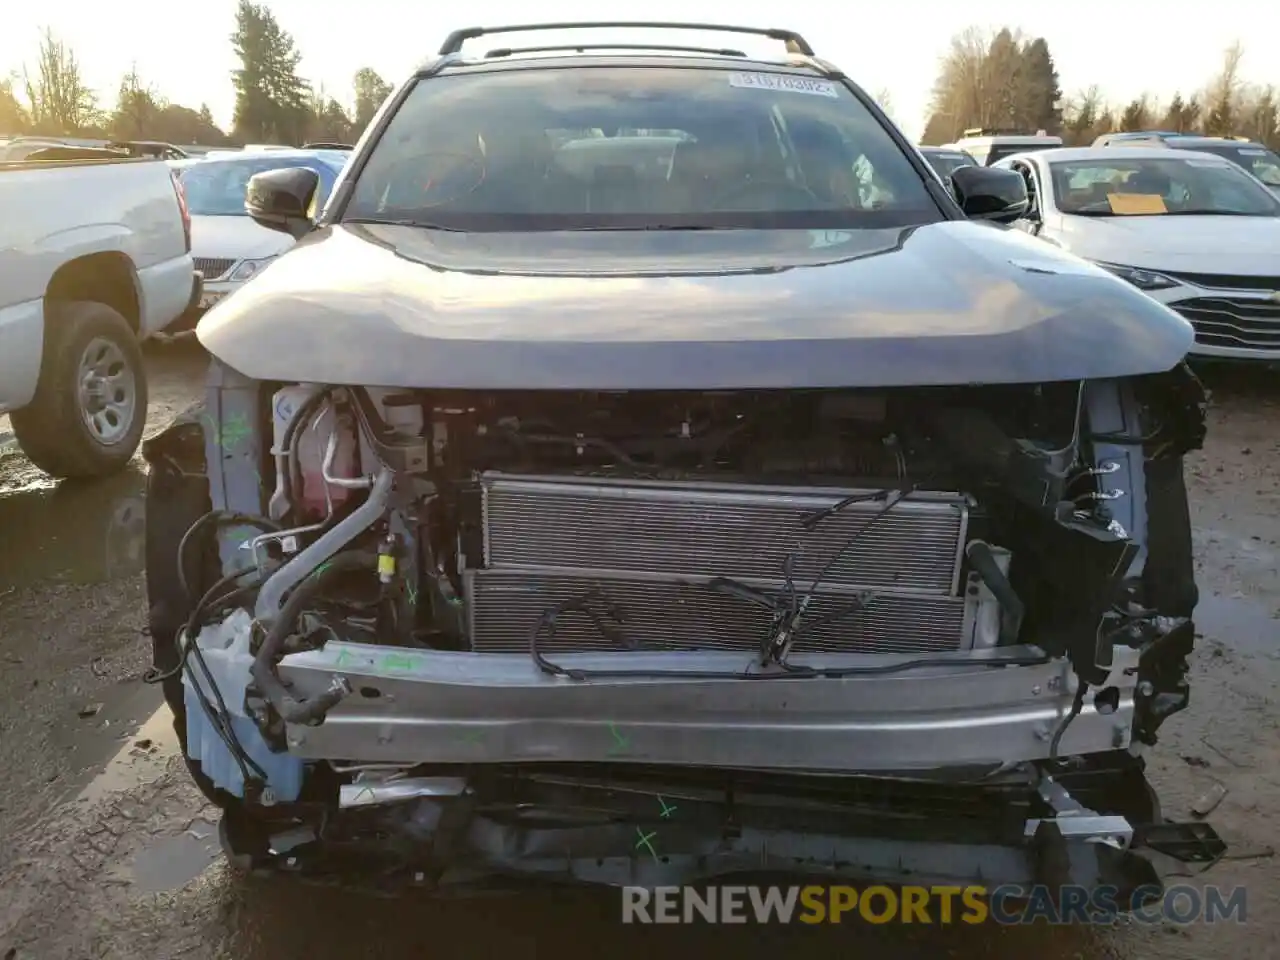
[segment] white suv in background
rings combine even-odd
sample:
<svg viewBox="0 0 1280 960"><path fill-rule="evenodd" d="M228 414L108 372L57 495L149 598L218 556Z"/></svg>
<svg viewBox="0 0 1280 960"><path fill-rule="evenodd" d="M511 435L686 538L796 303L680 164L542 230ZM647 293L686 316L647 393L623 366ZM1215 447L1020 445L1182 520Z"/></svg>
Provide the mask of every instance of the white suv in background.
<svg viewBox="0 0 1280 960"><path fill-rule="evenodd" d="M1210 154L1156 147L1056 149L1012 156L995 165L1015 169L1024 176L1033 202L1028 214L1014 226L1100 265L1182 314L1195 327L1194 357L1280 362L1280 201L1261 182L1228 159Z"/></svg>
<svg viewBox="0 0 1280 960"><path fill-rule="evenodd" d="M180 327L192 327L200 314L242 286L294 243L291 237L258 225L245 213L245 193L249 179L259 173L288 167L304 167L315 171L320 179L315 205L322 207L348 156L345 151L281 149L248 151L198 160L179 169L192 219L192 256L204 279L203 293L196 308Z"/></svg>

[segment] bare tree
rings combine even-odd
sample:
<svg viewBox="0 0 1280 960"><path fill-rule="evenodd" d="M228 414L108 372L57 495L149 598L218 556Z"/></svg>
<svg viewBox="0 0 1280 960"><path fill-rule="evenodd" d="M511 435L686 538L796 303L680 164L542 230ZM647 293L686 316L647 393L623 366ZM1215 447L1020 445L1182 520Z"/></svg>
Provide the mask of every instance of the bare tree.
<svg viewBox="0 0 1280 960"><path fill-rule="evenodd" d="M343 108L335 99L327 94L323 84L313 93L309 106L311 116L306 139L316 141L341 142L350 142L353 138L352 122Z"/></svg>
<svg viewBox="0 0 1280 960"><path fill-rule="evenodd" d="M140 79L135 63L122 80L119 89L116 109L112 119L113 133L123 138L142 139L155 135L153 128L164 104L154 90Z"/></svg>
<svg viewBox="0 0 1280 960"><path fill-rule="evenodd" d="M93 124L98 118L96 99L92 91L83 81L76 55L47 28L43 32L37 69L34 78L24 67L24 81L31 114L32 127L42 132L65 134L76 133Z"/></svg>
<svg viewBox="0 0 1280 960"><path fill-rule="evenodd" d="M985 70L990 41L986 33L981 28L971 27L953 39L948 53L942 60L940 72L933 89L930 108L931 120L926 129L939 141L956 139L965 128L984 124L990 111L989 73Z"/></svg>
<svg viewBox="0 0 1280 960"><path fill-rule="evenodd" d="M894 114L893 102L891 93L888 88L881 88L874 94L874 99L884 113L890 117L896 124L897 120Z"/></svg>
<svg viewBox="0 0 1280 960"><path fill-rule="evenodd" d="M973 26L953 39L951 47L942 61L932 95L925 139L929 144L953 140L967 127L1026 130L1046 129L1056 132L1061 125L1061 93L1057 73L1047 42L1042 38L1027 38L1019 31L1004 27L992 35Z"/></svg>
<svg viewBox="0 0 1280 960"><path fill-rule="evenodd" d="M1243 51L1242 45L1238 42L1233 44L1225 51L1221 70L1209 83L1205 96L1206 111L1204 130L1206 134L1220 136L1231 135L1240 111L1243 86L1240 74Z"/></svg>
<svg viewBox="0 0 1280 960"><path fill-rule="evenodd" d="M13 77L0 78L0 136L20 134L25 131L29 123L29 117L27 111L18 98L13 85Z"/></svg>
<svg viewBox="0 0 1280 960"><path fill-rule="evenodd" d="M1067 101L1064 117L1064 141L1070 145L1090 145L1096 137L1112 131L1115 125L1114 115L1105 103L1100 88L1094 85L1079 93Z"/></svg>
<svg viewBox="0 0 1280 960"><path fill-rule="evenodd" d="M1154 113L1149 101L1148 95L1144 93L1126 105L1120 116L1119 124L1122 131L1142 131L1150 129L1152 117Z"/></svg>
<svg viewBox="0 0 1280 960"><path fill-rule="evenodd" d="M1238 133L1269 146L1280 144L1280 100L1273 86L1265 86L1248 92L1242 100Z"/></svg>

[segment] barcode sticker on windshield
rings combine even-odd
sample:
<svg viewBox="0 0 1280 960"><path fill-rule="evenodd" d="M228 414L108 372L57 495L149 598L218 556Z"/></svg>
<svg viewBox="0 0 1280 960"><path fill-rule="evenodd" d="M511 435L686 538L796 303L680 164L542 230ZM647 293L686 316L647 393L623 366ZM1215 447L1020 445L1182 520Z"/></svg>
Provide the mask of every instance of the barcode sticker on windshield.
<svg viewBox="0 0 1280 960"><path fill-rule="evenodd" d="M835 83L790 75L763 73L732 73L730 77L730 86L738 88L747 88L798 93L836 98L838 94Z"/></svg>

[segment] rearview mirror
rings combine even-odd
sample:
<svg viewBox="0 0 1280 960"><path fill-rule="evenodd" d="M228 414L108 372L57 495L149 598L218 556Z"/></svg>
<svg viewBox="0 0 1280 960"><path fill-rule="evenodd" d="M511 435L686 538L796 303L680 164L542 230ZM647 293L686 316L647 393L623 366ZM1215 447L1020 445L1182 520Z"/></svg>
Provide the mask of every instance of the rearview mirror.
<svg viewBox="0 0 1280 960"><path fill-rule="evenodd" d="M966 215L970 218L1008 224L1026 215L1030 205L1025 181L1018 171L1001 168L966 166L954 170L950 176L953 195Z"/></svg>
<svg viewBox="0 0 1280 960"><path fill-rule="evenodd" d="M273 170L257 174L250 178L246 193L245 210L256 223L273 230L286 233L298 240L315 226L309 215L311 204L319 185L319 175L309 168L297 167Z"/></svg>

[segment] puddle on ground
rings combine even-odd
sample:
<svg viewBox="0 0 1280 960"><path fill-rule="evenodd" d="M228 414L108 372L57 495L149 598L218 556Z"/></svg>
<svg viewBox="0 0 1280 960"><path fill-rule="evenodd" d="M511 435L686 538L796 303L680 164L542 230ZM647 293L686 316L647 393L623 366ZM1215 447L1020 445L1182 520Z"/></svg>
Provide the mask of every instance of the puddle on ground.
<svg viewBox="0 0 1280 960"><path fill-rule="evenodd" d="M6 547L0 554L0 593L11 587L55 580L89 584L129 578L140 574L144 566L144 475L132 468L114 476L85 481L63 481L58 483L42 478L20 487L0 488L0 532Z"/></svg>
<svg viewBox="0 0 1280 960"><path fill-rule="evenodd" d="M197 878L221 855L216 822L197 817L179 834L159 838L140 851L130 863L114 868L111 872L113 878L125 881L139 894L156 894L176 889ZM143 782L157 778L163 773L169 760L179 749L168 707L161 704L78 796L76 803L91 804L111 795L125 793Z"/></svg>
<svg viewBox="0 0 1280 960"><path fill-rule="evenodd" d="M142 850L124 870L116 873L131 882L132 893L146 895L163 893L177 889L197 878L221 855L216 823L198 818L181 834L164 838Z"/></svg>
<svg viewBox="0 0 1280 960"><path fill-rule="evenodd" d="M1232 649L1245 653L1280 656L1280 619L1274 618L1265 606L1248 598L1208 595L1202 594L1196 609L1194 617L1197 629L1205 636L1219 641Z"/></svg>

